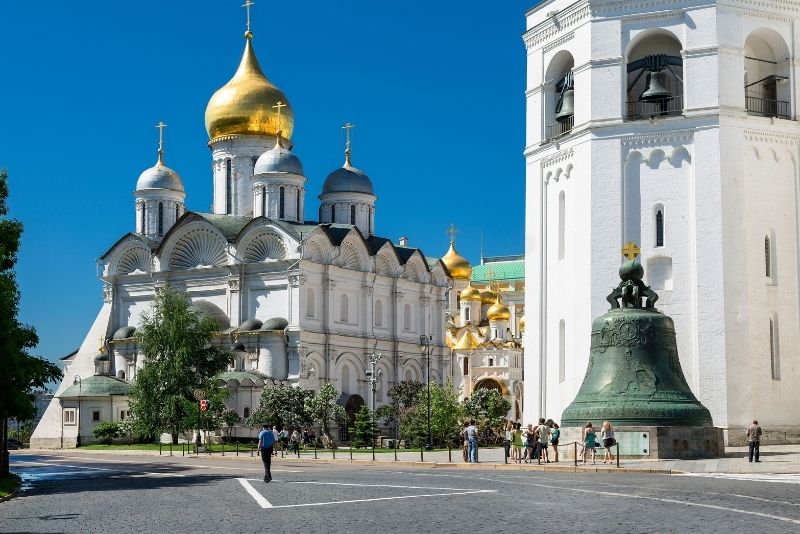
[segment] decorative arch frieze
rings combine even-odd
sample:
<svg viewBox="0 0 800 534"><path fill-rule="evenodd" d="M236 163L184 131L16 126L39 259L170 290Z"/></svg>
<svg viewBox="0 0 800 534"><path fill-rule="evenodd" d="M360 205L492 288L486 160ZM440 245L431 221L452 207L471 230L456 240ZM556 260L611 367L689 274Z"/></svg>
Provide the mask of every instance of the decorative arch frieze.
<svg viewBox="0 0 800 534"><path fill-rule="evenodd" d="M283 238L272 232L263 232L254 237L247 246L244 253L243 258L246 263L257 263L282 260L286 258L287 254L287 248Z"/></svg>
<svg viewBox="0 0 800 534"><path fill-rule="evenodd" d="M118 274L123 275L145 273L152 271L152 257L150 251L143 246L135 246L124 251L120 256L118 260L113 274Z"/></svg>
<svg viewBox="0 0 800 534"><path fill-rule="evenodd" d="M199 268L220 267L226 265L228 260L224 240L217 232L205 227L195 227L179 237L170 254L168 264L170 270L185 270Z"/></svg>

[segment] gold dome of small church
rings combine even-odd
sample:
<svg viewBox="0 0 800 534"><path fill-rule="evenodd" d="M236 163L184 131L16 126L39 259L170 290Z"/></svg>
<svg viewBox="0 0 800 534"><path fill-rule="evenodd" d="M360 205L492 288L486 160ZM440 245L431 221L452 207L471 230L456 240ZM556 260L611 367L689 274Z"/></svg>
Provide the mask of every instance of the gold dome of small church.
<svg viewBox="0 0 800 534"><path fill-rule="evenodd" d="M441 260L444 263L453 279L460 280L469 280L472 273L472 268L468 260L459 254L456 250L454 244L454 240L451 239L449 249L445 255Z"/></svg>
<svg viewBox="0 0 800 534"><path fill-rule="evenodd" d="M214 93L208 103L205 115L205 124L211 142L228 136L249 135L264 135L275 136L279 130L283 138L290 139L293 129L293 113L283 92L268 80L261 69L252 46L252 32L248 31L244 34L246 39L244 52L238 68L232 79Z"/></svg>
<svg viewBox="0 0 800 534"><path fill-rule="evenodd" d="M511 316L510 309L504 304L502 302L500 293L498 291L495 303L487 310L487 318L491 321L508 321Z"/></svg>

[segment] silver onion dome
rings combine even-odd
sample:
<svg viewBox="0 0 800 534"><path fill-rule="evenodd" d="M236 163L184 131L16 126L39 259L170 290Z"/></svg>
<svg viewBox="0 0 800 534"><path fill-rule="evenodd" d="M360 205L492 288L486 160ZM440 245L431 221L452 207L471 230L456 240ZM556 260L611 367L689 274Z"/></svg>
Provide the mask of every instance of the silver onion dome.
<svg viewBox="0 0 800 534"><path fill-rule="evenodd" d="M278 145L276 146L262 154L258 159L255 165L254 174L273 173L277 172L286 173L291 173L303 176L304 172L300 159L289 150Z"/></svg>
<svg viewBox="0 0 800 534"><path fill-rule="evenodd" d="M180 176L173 170L165 166L159 161L156 165L143 171L137 180L136 190L157 189L167 189L184 192L184 187Z"/></svg>
<svg viewBox="0 0 800 534"><path fill-rule="evenodd" d="M328 175L323 185L322 194L341 192L353 192L369 194L374 196L373 184L368 176L362 171L346 164L345 166L334 171Z"/></svg>

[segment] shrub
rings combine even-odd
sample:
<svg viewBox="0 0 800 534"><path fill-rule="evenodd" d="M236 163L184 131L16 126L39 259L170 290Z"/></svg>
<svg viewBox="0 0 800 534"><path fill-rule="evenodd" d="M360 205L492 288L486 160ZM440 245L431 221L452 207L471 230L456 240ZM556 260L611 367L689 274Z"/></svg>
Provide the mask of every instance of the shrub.
<svg viewBox="0 0 800 534"><path fill-rule="evenodd" d="M116 422L102 422L94 429L93 434L98 440L107 445L112 443L113 439L121 436L122 434L120 427Z"/></svg>

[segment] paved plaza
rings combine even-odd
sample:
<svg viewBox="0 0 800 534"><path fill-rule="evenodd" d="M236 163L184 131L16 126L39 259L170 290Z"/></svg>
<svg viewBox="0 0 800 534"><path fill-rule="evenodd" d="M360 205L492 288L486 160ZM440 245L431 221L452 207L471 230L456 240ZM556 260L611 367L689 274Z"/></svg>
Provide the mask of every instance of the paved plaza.
<svg viewBox="0 0 800 534"><path fill-rule="evenodd" d="M522 466L503 467L487 458L484 464L446 468L430 461L423 465L410 461L315 461L311 458L277 459L273 464L273 483L264 484L260 459L248 456L171 456L92 453L85 451L22 451L12 454L12 469L23 477L23 491L15 498L0 505L0 532L121 532L144 531L196 532L261 532L265 529L281 532L373 532L393 530L412 532L491 532L544 517L564 532L595 530L626 532L781 532L800 531L800 476L779 472L658 474L631 466L612 473L587 470L564 472L551 465L543 472ZM796 448L784 455L766 453L759 467L796 462L800 454Z"/></svg>

